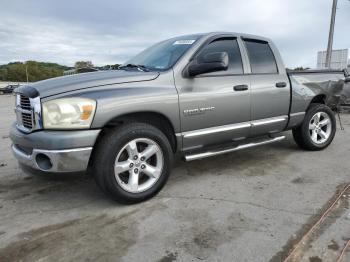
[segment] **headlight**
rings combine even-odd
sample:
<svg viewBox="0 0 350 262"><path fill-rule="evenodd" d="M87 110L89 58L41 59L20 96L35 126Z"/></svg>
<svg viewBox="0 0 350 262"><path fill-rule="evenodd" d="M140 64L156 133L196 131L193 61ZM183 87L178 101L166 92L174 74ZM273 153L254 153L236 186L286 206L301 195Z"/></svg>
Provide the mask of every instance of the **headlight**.
<svg viewBox="0 0 350 262"><path fill-rule="evenodd" d="M96 107L96 101L91 99L83 98L64 98L60 99L56 99L51 101L44 102L42 106L43 110L43 125L45 129L78 129L89 128L93 119L94 114Z"/></svg>

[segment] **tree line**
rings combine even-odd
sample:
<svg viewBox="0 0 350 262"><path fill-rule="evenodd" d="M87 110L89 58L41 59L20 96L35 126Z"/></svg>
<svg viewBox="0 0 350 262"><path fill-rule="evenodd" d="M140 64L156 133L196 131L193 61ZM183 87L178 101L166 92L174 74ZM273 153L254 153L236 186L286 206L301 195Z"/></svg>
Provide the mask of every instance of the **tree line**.
<svg viewBox="0 0 350 262"><path fill-rule="evenodd" d="M75 69L75 73L84 72L83 68L94 68L100 70L114 70L119 68L119 64L110 65L106 65L101 67L95 67L91 61L77 61L74 67L70 67L62 65L55 63L46 62L30 61L24 62L12 62L5 65L0 65L0 81L23 82L34 82L51 78L61 76L63 75L64 71L71 69ZM298 67L291 70L307 70L308 68Z"/></svg>
<svg viewBox="0 0 350 262"><path fill-rule="evenodd" d="M63 75L64 71L71 69L75 69L77 74L80 72L79 69L86 68L94 68L100 70L109 70L118 69L119 65L120 64L101 66L103 67L95 67L91 61L77 61L74 67L70 67L62 65L55 63L46 62L30 61L24 62L12 62L5 65L0 65L0 81L23 82L34 82L51 78L61 76Z"/></svg>
<svg viewBox="0 0 350 262"><path fill-rule="evenodd" d="M65 70L69 69L69 67L57 64L57 63L42 62L32 61L28 61L24 62L12 62L5 65L0 65L0 81L26 82L28 79L28 82L33 82L55 77L62 76Z"/></svg>

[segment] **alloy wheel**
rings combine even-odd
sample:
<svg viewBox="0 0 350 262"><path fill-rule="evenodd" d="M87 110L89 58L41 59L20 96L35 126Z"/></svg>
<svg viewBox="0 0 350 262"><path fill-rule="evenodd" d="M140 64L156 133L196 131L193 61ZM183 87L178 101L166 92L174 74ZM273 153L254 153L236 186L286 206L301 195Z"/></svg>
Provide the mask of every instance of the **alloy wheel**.
<svg viewBox="0 0 350 262"><path fill-rule="evenodd" d="M324 112L317 112L311 119L309 123L309 132L311 140L316 144L322 144L328 141L329 138L331 134L332 129L332 125L331 120L328 114Z"/></svg>
<svg viewBox="0 0 350 262"><path fill-rule="evenodd" d="M132 193L141 193L151 188L158 180L162 173L164 163L164 159L162 151L159 145L153 140L146 138L138 138L128 142L119 152L117 155L114 166L114 172L117 183L126 191Z"/></svg>

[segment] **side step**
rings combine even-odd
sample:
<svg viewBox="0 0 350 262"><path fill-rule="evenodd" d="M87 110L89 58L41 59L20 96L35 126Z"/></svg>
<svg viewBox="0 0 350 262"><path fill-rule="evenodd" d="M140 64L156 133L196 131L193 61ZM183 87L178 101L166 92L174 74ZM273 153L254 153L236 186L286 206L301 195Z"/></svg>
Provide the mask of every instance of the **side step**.
<svg viewBox="0 0 350 262"><path fill-rule="evenodd" d="M281 136L277 137L263 140L257 142L253 142L246 144L239 145L235 147L231 148L227 148L222 150L219 149L215 150L211 150L206 152L190 154L184 156L186 162L187 161L191 161L205 158L209 157L228 153L236 151L254 147L262 145L264 145L280 141L286 138L284 137L286 136Z"/></svg>

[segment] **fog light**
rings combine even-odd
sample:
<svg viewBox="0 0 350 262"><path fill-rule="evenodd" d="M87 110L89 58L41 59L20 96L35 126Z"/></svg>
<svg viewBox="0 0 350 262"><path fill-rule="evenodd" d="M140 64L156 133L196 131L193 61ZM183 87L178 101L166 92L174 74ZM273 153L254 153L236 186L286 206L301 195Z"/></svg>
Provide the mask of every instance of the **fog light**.
<svg viewBox="0 0 350 262"><path fill-rule="evenodd" d="M36 158L36 162L39 168L43 170L48 170L52 168L52 163L49 157L46 155L42 153L38 153L40 154L37 154L35 160Z"/></svg>

